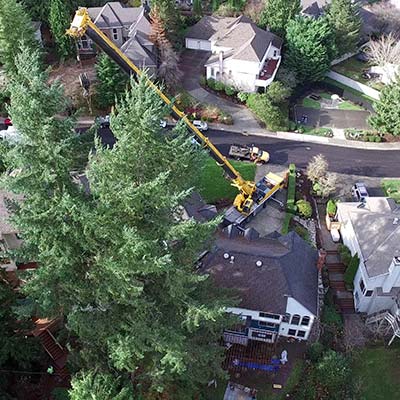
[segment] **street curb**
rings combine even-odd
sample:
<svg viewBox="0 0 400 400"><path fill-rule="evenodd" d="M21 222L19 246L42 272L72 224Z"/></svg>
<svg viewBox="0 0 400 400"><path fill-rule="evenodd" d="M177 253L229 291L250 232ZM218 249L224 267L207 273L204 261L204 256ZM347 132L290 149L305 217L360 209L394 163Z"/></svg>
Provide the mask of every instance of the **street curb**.
<svg viewBox="0 0 400 400"><path fill-rule="evenodd" d="M253 136L266 137L307 143L313 143L333 146L354 148L366 150L400 150L400 143L381 143L379 144L375 143L352 141L335 138L330 138L290 132L249 132L242 130L235 129L234 126L222 126L219 124L209 124L209 128L225 131L239 133L245 136Z"/></svg>

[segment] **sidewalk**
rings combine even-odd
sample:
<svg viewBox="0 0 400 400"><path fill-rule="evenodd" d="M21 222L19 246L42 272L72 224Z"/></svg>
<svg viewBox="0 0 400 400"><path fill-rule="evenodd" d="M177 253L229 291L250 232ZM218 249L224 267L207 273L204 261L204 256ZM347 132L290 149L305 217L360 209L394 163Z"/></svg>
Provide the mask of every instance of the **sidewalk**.
<svg viewBox="0 0 400 400"><path fill-rule="evenodd" d="M239 120L233 125L229 125L209 123L209 129L231 132L241 134L247 136L254 136L269 137L278 139L312 143L335 146L342 147L348 147L369 150L400 150L400 142L392 143L377 143L353 141L348 140L344 138L344 135L339 135L336 137L330 138L319 136L295 133L293 132L271 132L259 127L255 127L253 123L251 127L248 126L246 121ZM77 128L90 127L94 122L94 118L90 117L79 117L77 121Z"/></svg>

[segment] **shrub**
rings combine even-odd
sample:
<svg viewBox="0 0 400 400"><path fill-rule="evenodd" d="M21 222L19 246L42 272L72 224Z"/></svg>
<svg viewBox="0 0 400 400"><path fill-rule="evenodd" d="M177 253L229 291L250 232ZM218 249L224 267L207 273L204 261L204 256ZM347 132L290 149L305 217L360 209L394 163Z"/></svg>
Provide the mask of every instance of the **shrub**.
<svg viewBox="0 0 400 400"><path fill-rule="evenodd" d="M331 199L327 202L326 211L326 213L330 216L332 217L335 216L337 210L337 206L335 201Z"/></svg>
<svg viewBox="0 0 400 400"><path fill-rule="evenodd" d="M351 376L351 372L350 363L346 356L332 350L330 350L325 353L323 357L316 367L315 373L316 371L315 377L319 384L326 389L329 399L338 399L343 398L344 393L347 386L350 382Z"/></svg>
<svg viewBox="0 0 400 400"><path fill-rule="evenodd" d="M200 85L204 87L205 86L207 85L207 78L206 80L205 76L201 76L199 80Z"/></svg>
<svg viewBox="0 0 400 400"><path fill-rule="evenodd" d="M224 90L226 95L231 96L233 96L236 92L236 91L233 87L226 85L228 86L225 86Z"/></svg>
<svg viewBox="0 0 400 400"><path fill-rule="evenodd" d="M267 96L273 104L279 105L280 104L290 97L291 93L291 89L283 84L284 83L277 81L273 81L270 85L267 90Z"/></svg>
<svg viewBox="0 0 400 400"><path fill-rule="evenodd" d="M295 201L296 183L296 177L295 166L294 164L290 164L289 168L288 181L287 203L287 211L292 213L293 215L296 211Z"/></svg>
<svg viewBox="0 0 400 400"><path fill-rule="evenodd" d="M224 83L219 81L215 81L214 89L217 91L222 91L226 88L225 87Z"/></svg>
<svg viewBox="0 0 400 400"><path fill-rule="evenodd" d="M211 89L215 89L216 80L212 78L208 78L210 79L207 79L207 86L211 88Z"/></svg>
<svg viewBox="0 0 400 400"><path fill-rule="evenodd" d="M321 321L322 323L340 330L343 328L343 322L341 314L338 312L335 305L330 303L326 303L323 308Z"/></svg>
<svg viewBox="0 0 400 400"><path fill-rule="evenodd" d="M218 122L228 125L232 125L233 123L233 117L229 114L222 112L221 112L218 117Z"/></svg>
<svg viewBox="0 0 400 400"><path fill-rule="evenodd" d="M344 274L344 280L346 284L350 287L353 287L353 282L359 266L360 260L358 256L358 254L355 254L350 260Z"/></svg>
<svg viewBox="0 0 400 400"><path fill-rule="evenodd" d="M286 235L289 231L290 222L291 222L293 215L291 212L286 212L286 214L284 220L282 224L282 228L281 231L282 235Z"/></svg>
<svg viewBox="0 0 400 400"><path fill-rule="evenodd" d="M340 256L341 262L346 266L348 266L352 258L352 257L350 249L346 246L342 244L341 243L338 247L338 249Z"/></svg>
<svg viewBox="0 0 400 400"><path fill-rule="evenodd" d="M290 121L289 124L289 131L293 131L292 132L296 130L297 129L297 125L294 121Z"/></svg>
<svg viewBox="0 0 400 400"><path fill-rule="evenodd" d="M244 92L241 92L237 93L237 95L238 99L242 102L246 102L248 98L249 94L249 93Z"/></svg>
<svg viewBox="0 0 400 400"><path fill-rule="evenodd" d="M310 218L312 215L312 207L310 203L310 202L307 201L302 199L298 201L297 201L296 205L297 207L297 211L299 215L305 218Z"/></svg>
<svg viewBox="0 0 400 400"><path fill-rule="evenodd" d="M371 135L369 136L368 137L368 141L370 142L374 142L375 140L375 136Z"/></svg>
<svg viewBox="0 0 400 400"><path fill-rule="evenodd" d="M314 363L319 361L321 358L325 349L322 343L318 342L312 344L311 345L308 349L307 354L308 358Z"/></svg>
<svg viewBox="0 0 400 400"><path fill-rule="evenodd" d="M379 136L375 136L375 142L381 142L382 140L383 139Z"/></svg>

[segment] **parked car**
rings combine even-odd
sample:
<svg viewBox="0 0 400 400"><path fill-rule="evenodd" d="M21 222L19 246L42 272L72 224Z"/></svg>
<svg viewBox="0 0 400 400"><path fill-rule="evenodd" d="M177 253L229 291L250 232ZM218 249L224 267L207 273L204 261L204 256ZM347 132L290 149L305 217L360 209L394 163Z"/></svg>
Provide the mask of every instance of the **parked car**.
<svg viewBox="0 0 400 400"><path fill-rule="evenodd" d="M192 122L195 127L201 131L206 131L208 130L208 126L207 122L199 120L195 120Z"/></svg>
<svg viewBox="0 0 400 400"><path fill-rule="evenodd" d="M20 143L22 138L20 134L14 126L10 126L8 129L4 130L0 130L0 140L4 140L10 144L15 144Z"/></svg>
<svg viewBox="0 0 400 400"><path fill-rule="evenodd" d="M353 197L356 201L365 202L366 198L370 196L369 195L366 187L364 183L360 182L358 183L356 183L352 188L351 192Z"/></svg>

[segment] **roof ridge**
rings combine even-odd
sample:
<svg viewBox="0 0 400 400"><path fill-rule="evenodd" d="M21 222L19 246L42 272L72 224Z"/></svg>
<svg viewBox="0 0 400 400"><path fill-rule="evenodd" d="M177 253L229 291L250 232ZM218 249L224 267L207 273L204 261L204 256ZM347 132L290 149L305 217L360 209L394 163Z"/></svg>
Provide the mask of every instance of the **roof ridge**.
<svg viewBox="0 0 400 400"><path fill-rule="evenodd" d="M112 12L116 18L119 22L122 27L123 25L123 24L121 20L116 12L110 4L114 3L118 3L119 2L112 2L110 3L106 3L110 8ZM121 9L122 7L121 3L120 2L119 4L121 5Z"/></svg>

